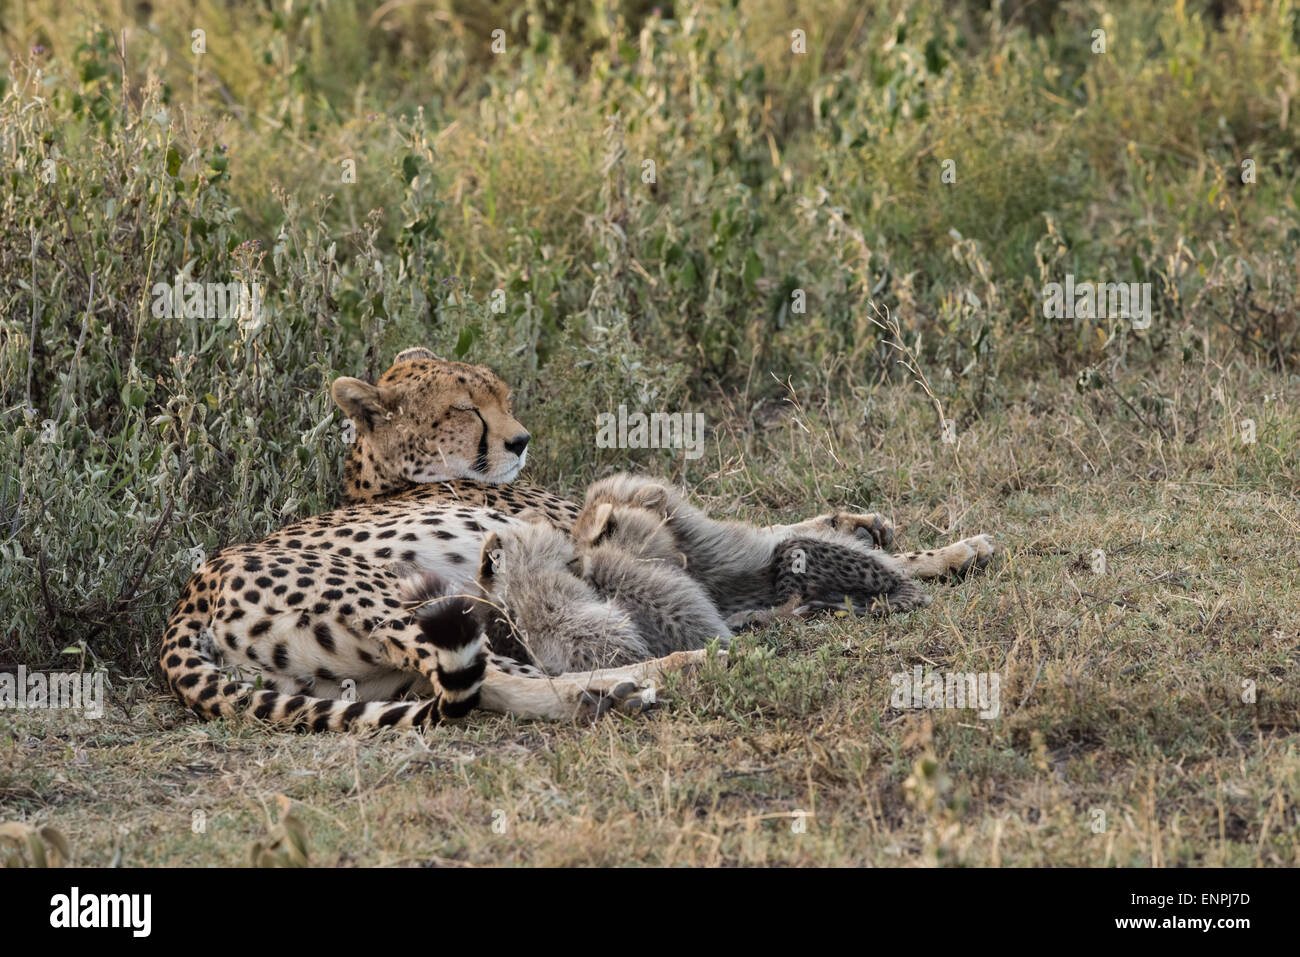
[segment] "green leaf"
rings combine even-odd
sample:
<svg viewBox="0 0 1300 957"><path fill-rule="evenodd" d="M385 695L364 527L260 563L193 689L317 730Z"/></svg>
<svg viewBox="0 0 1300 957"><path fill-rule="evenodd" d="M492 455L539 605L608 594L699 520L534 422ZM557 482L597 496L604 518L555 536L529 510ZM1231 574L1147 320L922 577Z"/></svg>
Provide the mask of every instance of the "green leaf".
<svg viewBox="0 0 1300 957"><path fill-rule="evenodd" d="M925 45L925 59L927 70L934 75L941 72L948 62L942 52L939 40L932 37Z"/></svg>
<svg viewBox="0 0 1300 957"><path fill-rule="evenodd" d="M688 290L692 290L698 285L698 274L693 259L687 256L682 267L678 272L677 285L682 288Z"/></svg>
<svg viewBox="0 0 1300 957"><path fill-rule="evenodd" d="M166 156L166 168L168 175L174 177L178 176L181 166L181 157L178 151L173 147L169 147Z"/></svg>
<svg viewBox="0 0 1300 957"><path fill-rule="evenodd" d="M461 330L456 344L454 348L454 355L457 360L461 359L469 350L474 340L474 333L472 328L467 326Z"/></svg>
<svg viewBox="0 0 1300 957"><path fill-rule="evenodd" d="M747 254L743 269L742 280L747 292L753 292L756 280L762 277L763 269L761 260L754 250L750 249Z"/></svg>
<svg viewBox="0 0 1300 957"><path fill-rule="evenodd" d="M402 161L402 170L406 184L409 185L419 173L419 166L417 157L413 154L407 154Z"/></svg>

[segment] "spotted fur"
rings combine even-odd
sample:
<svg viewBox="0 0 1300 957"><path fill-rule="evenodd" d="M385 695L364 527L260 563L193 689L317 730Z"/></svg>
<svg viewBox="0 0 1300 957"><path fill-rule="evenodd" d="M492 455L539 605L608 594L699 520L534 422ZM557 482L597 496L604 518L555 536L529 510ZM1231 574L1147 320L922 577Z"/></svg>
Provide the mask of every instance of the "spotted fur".
<svg viewBox="0 0 1300 957"><path fill-rule="evenodd" d="M729 629L701 587L678 566L643 557L609 543L577 553L568 535L546 523L526 523L489 534L480 557L478 584L484 596L483 619L491 645L552 673L614 667L705 647L711 638L729 639Z"/></svg>

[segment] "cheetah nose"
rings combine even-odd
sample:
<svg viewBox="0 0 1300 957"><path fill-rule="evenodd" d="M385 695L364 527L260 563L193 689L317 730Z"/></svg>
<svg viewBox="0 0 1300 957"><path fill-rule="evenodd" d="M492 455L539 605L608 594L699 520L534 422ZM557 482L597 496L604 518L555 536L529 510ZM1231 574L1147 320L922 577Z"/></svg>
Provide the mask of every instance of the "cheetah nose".
<svg viewBox="0 0 1300 957"><path fill-rule="evenodd" d="M530 434L525 432L505 442L504 445L506 449L517 456L522 456L531 438Z"/></svg>

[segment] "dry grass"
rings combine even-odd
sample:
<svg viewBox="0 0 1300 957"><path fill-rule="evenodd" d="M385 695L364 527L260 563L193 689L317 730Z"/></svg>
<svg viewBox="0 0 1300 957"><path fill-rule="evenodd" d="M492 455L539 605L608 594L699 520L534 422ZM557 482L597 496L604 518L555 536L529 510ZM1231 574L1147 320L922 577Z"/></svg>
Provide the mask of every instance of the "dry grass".
<svg viewBox="0 0 1300 957"><path fill-rule="evenodd" d="M1300 863L1299 624L1296 384L1260 372L1206 368L1158 383L1128 384L1127 396L1162 396L1145 425L1114 395L1040 383L945 445L926 397L894 386L854 403L803 395L801 408L758 402L758 420L739 413L725 423L708 473L684 476L714 512L783 521L828 503L892 511L909 549L988 530L1004 549L987 574L931 587L937 600L922 612L884 621L838 617L772 627L749 638L731 666L689 679L656 714L580 727L528 723L480 713L458 726L365 738L272 734L250 723L198 725L142 680L114 682L118 702L103 721L74 723L58 713L0 713L0 817L53 825L68 836L76 862L95 864L241 864L277 822L277 794L291 799L313 864L882 865L1271 865ZM1000 674L1002 711L994 721L956 710L900 711L890 708L890 675L916 666ZM1256 444L1242 443L1239 422L1256 421ZM1243 702L1243 679L1257 683L1256 702ZM1106 552L1106 574L1092 570L1097 549ZM196 810L207 818L201 834L191 827Z"/></svg>

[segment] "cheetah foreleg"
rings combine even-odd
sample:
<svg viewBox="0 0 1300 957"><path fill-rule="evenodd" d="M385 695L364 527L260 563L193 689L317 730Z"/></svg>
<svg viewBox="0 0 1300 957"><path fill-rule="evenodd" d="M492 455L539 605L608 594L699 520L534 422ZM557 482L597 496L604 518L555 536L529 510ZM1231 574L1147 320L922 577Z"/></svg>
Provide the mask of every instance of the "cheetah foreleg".
<svg viewBox="0 0 1300 957"><path fill-rule="evenodd" d="M895 526L889 519L878 513L859 513L842 511L823 514L793 525L774 526L774 530L785 535L797 535L805 532L828 531L840 533L855 539L871 543L877 548L886 549L893 545L896 535Z"/></svg>
<svg viewBox="0 0 1300 957"><path fill-rule="evenodd" d="M980 534L931 551L901 554L894 557L912 577L925 579L942 577L946 575L963 575L971 571L985 567L992 559L996 551L996 545L988 535Z"/></svg>
<svg viewBox="0 0 1300 957"><path fill-rule="evenodd" d="M632 665L586 672L573 672L554 676L530 677L505 673L490 664L480 691L480 707L489 711L512 714L518 717L557 720L591 720L611 710L634 715L657 704L656 684L668 673L695 670L708 660L706 649L672 653L668 656ZM725 659L726 652L718 652L719 659Z"/></svg>

